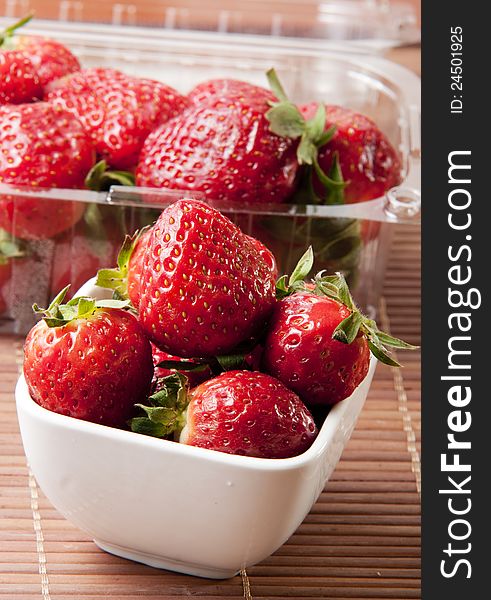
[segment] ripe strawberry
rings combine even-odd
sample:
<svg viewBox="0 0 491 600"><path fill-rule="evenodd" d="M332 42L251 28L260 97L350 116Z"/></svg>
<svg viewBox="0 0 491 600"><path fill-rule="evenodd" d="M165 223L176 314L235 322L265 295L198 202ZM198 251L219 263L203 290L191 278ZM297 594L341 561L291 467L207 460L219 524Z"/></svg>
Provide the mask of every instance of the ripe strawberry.
<svg viewBox="0 0 491 600"><path fill-rule="evenodd" d="M323 276L322 272L316 276L315 287L302 281L311 268L313 257L310 249L303 257L287 284L284 276L278 283L278 294L284 297L276 304L267 332L263 357L263 368L300 395L308 406L332 405L351 395L367 375L370 361L370 351L380 360L393 366L400 366L387 354L386 347L415 348L378 330L375 322L362 315L354 303L345 281L342 275Z"/></svg>
<svg viewBox="0 0 491 600"><path fill-rule="evenodd" d="M36 70L38 76L43 89L52 81L80 70L80 64L78 60L66 46L52 39L35 36L19 36L17 44L18 48L23 50L29 57Z"/></svg>
<svg viewBox="0 0 491 600"><path fill-rule="evenodd" d="M366 338L359 334L350 345L332 339L333 332L340 323L352 313L346 307L331 298L318 296L309 292L298 292L280 301L275 308L266 339L263 360L266 371L279 378L286 385L301 395L309 405L322 404L333 404L349 396L365 377L369 369L370 353Z"/></svg>
<svg viewBox="0 0 491 600"><path fill-rule="evenodd" d="M359 113L339 107L314 103L298 107L289 100L274 70L272 68L267 74L269 83L278 100L266 114L272 132L298 141L297 156L300 165L304 165L304 169L299 197L305 197L310 203L342 204L346 202L359 202L376 197L400 181L401 163L396 151L374 122Z"/></svg>
<svg viewBox="0 0 491 600"><path fill-rule="evenodd" d="M315 104L308 105L308 110L290 102L273 69L266 74L272 88L279 100L266 114L272 131L298 141L297 156L300 167L299 184L293 199L297 204L343 204L347 202L366 200L382 180L382 163L395 177L384 183L390 186L398 182L400 165L396 152L371 121L371 133L360 146L362 135L356 135L352 128L356 121L347 124L335 118L330 120L329 115L335 117L331 108ZM273 216L265 219L264 224L283 246L286 251L287 262L298 257L306 246L310 244L314 246L317 258L324 268L330 271L342 270L352 283L356 281L362 246L378 234L379 225L368 227L356 219L307 217L296 221L293 229L279 217ZM371 150L367 140L374 141L376 137L379 143L379 152L372 161L372 167L367 165L364 174L353 174L353 159L356 155L360 165L368 160ZM370 181L377 172L378 182ZM387 161L383 157L382 147L386 151ZM364 118L358 115L360 127ZM325 161L326 151L330 159Z"/></svg>
<svg viewBox="0 0 491 600"><path fill-rule="evenodd" d="M115 307L114 301L97 302L88 298L77 298L65 305L61 304L66 290L63 290L45 312L35 307L36 312L44 312L44 318L33 327L27 336L24 348L24 373L31 396L35 402L52 411L85 420L110 426L123 427L131 414L134 403L143 401L148 393L153 373L151 348L136 319L127 311Z"/></svg>
<svg viewBox="0 0 491 600"><path fill-rule="evenodd" d="M81 125L72 115L45 102L28 104L0 106L0 182L17 186L26 186L34 190L38 188L83 188L85 176L90 169L95 159L93 147L83 131ZM0 226L17 237L29 239L53 236L67 229L79 220L85 209L83 203L64 201L42 201L36 197L3 195L0 199Z"/></svg>
<svg viewBox="0 0 491 600"><path fill-rule="evenodd" d="M0 105L5 104L16 104L32 102L42 98L42 90L36 70L34 66L28 57L24 53L16 51L0 51Z"/></svg>
<svg viewBox="0 0 491 600"><path fill-rule="evenodd" d="M15 74L16 81L22 84L22 78L26 76L32 79L35 75L36 85L36 91L34 96L30 95L21 99L22 93L14 100L8 101L17 103L26 102L42 98L43 88L52 80L66 75L80 69L80 65L76 57L62 44L54 40L37 36L17 35L17 31L31 19L33 15L29 15L0 33L0 72L1 74L2 54L4 49L6 55L10 51L19 58L24 61ZM0 82L0 103L1 101L1 84ZM16 92L21 91L16 88ZM12 56L8 60L12 60Z"/></svg>
<svg viewBox="0 0 491 600"><path fill-rule="evenodd" d="M263 111L269 108L269 102L274 102L276 99L272 92L265 88L248 83L243 81L231 79L215 79L203 82L194 87L187 96L194 106L201 107L208 105L213 105L217 106L218 101L224 106L255 107Z"/></svg>
<svg viewBox="0 0 491 600"><path fill-rule="evenodd" d="M188 106L189 101L170 87L156 81L132 77L114 69L93 68L84 70L51 83L47 88L46 99L54 105L69 111L79 119L85 130L91 137L98 153L110 166L121 169L129 169L135 166L144 140L155 127L174 117Z"/></svg>
<svg viewBox="0 0 491 600"><path fill-rule="evenodd" d="M165 209L153 227L145 256L142 272L139 309L141 323L152 341L163 350L181 357L205 357L225 354L241 342L250 338L263 327L274 305L274 279L270 268L249 238L229 220L216 210L201 202L185 199L176 202Z"/></svg>
<svg viewBox="0 0 491 600"><path fill-rule="evenodd" d="M325 131L335 126L336 130L331 139L319 149L318 162L325 174L331 172L335 152L338 156L339 166L346 184L344 191L344 203L364 202L381 196L389 189L401 182L401 162L397 152L386 137L372 120L357 112L337 106L325 105L326 120ZM298 107L303 116L308 119L313 117L318 108L316 102ZM314 184L318 194L322 197L323 191L321 184L317 179Z"/></svg>
<svg viewBox="0 0 491 600"><path fill-rule="evenodd" d="M269 107L266 101L251 94L239 101L235 95L229 100L225 95L210 96L207 102L186 111L176 118L161 126L149 135L143 147L136 173L137 185L144 186L202 192L208 199L252 203L279 203L288 198L294 190L298 165L295 156L295 142L271 132L265 115Z"/></svg>
<svg viewBox="0 0 491 600"><path fill-rule="evenodd" d="M138 405L148 416L131 419L133 431L161 437L174 433L175 438L185 444L232 454L264 458L288 458L302 453L310 447L318 432L312 416L299 397L274 378L262 373L236 370L224 373L203 383L186 394L184 376L178 375L169 377L167 388L149 398L151 406Z"/></svg>
<svg viewBox="0 0 491 600"><path fill-rule="evenodd" d="M151 228L147 227L127 238L120 251L121 255L118 259L118 267L114 269L103 269L98 275L98 286L117 290L119 296L130 299L134 307L138 309L144 256L151 234ZM279 273L275 257L271 251L260 241L250 236L247 236L269 267L274 281L278 278Z"/></svg>

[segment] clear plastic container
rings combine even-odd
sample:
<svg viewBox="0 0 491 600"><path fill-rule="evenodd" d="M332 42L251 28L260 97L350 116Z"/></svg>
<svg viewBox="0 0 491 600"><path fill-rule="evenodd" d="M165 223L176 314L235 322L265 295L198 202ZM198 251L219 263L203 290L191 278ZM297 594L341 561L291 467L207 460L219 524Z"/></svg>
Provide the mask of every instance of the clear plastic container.
<svg viewBox="0 0 491 600"><path fill-rule="evenodd" d="M275 37L303 38L320 41L341 41L352 45L383 49L391 46L419 42L420 33L412 4L403 1L377 0L270 0L266 2L260 0L206 0L151 0L126 0L103 2L91 0L0 0L0 14L11 18L20 17L32 10L38 19L49 19L62 22L99 23L135 26L151 26L171 30L206 31L234 34L251 34Z"/></svg>
<svg viewBox="0 0 491 600"><path fill-rule="evenodd" d="M384 196L365 203L340 206L290 205L242 206L214 203L248 233L264 240L276 254L283 272L289 272L308 245L312 243L318 255L316 268L347 271L358 303L374 314L380 293L393 223L418 222L420 209L420 79L413 73L376 55L338 47L312 39L199 31L64 22L36 21L28 26L27 32L53 37L69 45L84 65L118 68L130 74L160 79L184 93L201 81L216 77L232 77L265 86L265 71L274 65L292 100L299 103L315 100L346 106L372 117L401 154L403 165L403 182ZM11 197L15 213L15 198L33 194L39 202L53 203L72 200L76 211L80 202L89 206L88 216L95 211L103 215L104 226L87 238L84 232L90 218L81 221L70 231L51 239L25 242L25 257L12 261L10 279L0 292L0 331L25 332L33 323L31 303L46 304L61 282L71 279L75 289L93 274L91 270L111 264L124 233L153 220L159 210L181 194L152 189L114 187L108 192L99 193L80 190L21 190L0 183L0 194ZM346 247L346 229L355 231L352 247ZM87 246L95 257L93 261L80 259L88 254ZM339 231L343 232L341 245L337 243Z"/></svg>

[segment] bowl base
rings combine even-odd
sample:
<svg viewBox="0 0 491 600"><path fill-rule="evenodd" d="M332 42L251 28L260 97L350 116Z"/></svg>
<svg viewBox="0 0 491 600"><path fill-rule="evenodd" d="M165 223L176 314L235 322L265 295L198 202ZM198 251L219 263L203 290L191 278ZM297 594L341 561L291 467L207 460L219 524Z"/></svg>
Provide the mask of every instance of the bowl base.
<svg viewBox="0 0 491 600"><path fill-rule="evenodd" d="M239 571L216 569L192 563L187 563L172 559L142 552L112 544L98 539L94 539L95 544L101 549L111 554L156 568L168 570L199 577L215 579L228 579L237 575Z"/></svg>

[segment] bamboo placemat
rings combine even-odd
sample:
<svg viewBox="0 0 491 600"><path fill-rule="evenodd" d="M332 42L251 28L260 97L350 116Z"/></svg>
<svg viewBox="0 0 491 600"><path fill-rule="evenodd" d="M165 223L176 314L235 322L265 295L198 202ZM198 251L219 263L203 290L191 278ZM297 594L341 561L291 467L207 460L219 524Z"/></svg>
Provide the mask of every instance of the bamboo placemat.
<svg viewBox="0 0 491 600"><path fill-rule="evenodd" d="M237 577L224 581L205 580L153 569L109 555L99 550L87 536L68 523L49 503L37 486L26 465L16 419L13 391L20 363L21 340L11 337L0 338L0 600L134 599L143 597L171 600L185 596L201 596L209 599L237 598L262 599L320 598L335 600L420 598L420 465L419 461L420 419L420 353L399 353L405 369L397 370L379 365L364 409L351 439L334 474L309 515L289 541L270 558ZM414 343L419 344L420 326L420 241L418 228L398 226L395 233L379 316L383 328Z"/></svg>

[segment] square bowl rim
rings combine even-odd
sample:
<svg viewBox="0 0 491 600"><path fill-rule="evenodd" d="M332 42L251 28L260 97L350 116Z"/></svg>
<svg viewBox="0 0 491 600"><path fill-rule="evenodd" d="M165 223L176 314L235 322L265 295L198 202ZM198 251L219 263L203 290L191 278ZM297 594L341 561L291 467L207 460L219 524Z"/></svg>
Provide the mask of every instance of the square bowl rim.
<svg viewBox="0 0 491 600"><path fill-rule="evenodd" d="M130 431L107 426L63 415L49 410L36 403L30 396L25 378L23 373L19 376L15 391L17 413L27 414L38 422L63 429L69 429L82 434L135 445L152 451L175 456L194 458L203 462L216 465L231 466L244 470L273 472L278 471L291 471L303 468L316 462L325 451L357 395L363 393L360 388L372 377L378 361L371 355L370 367L366 377L349 397L332 406L312 445L304 453L288 458L263 458L231 454L144 435Z"/></svg>

